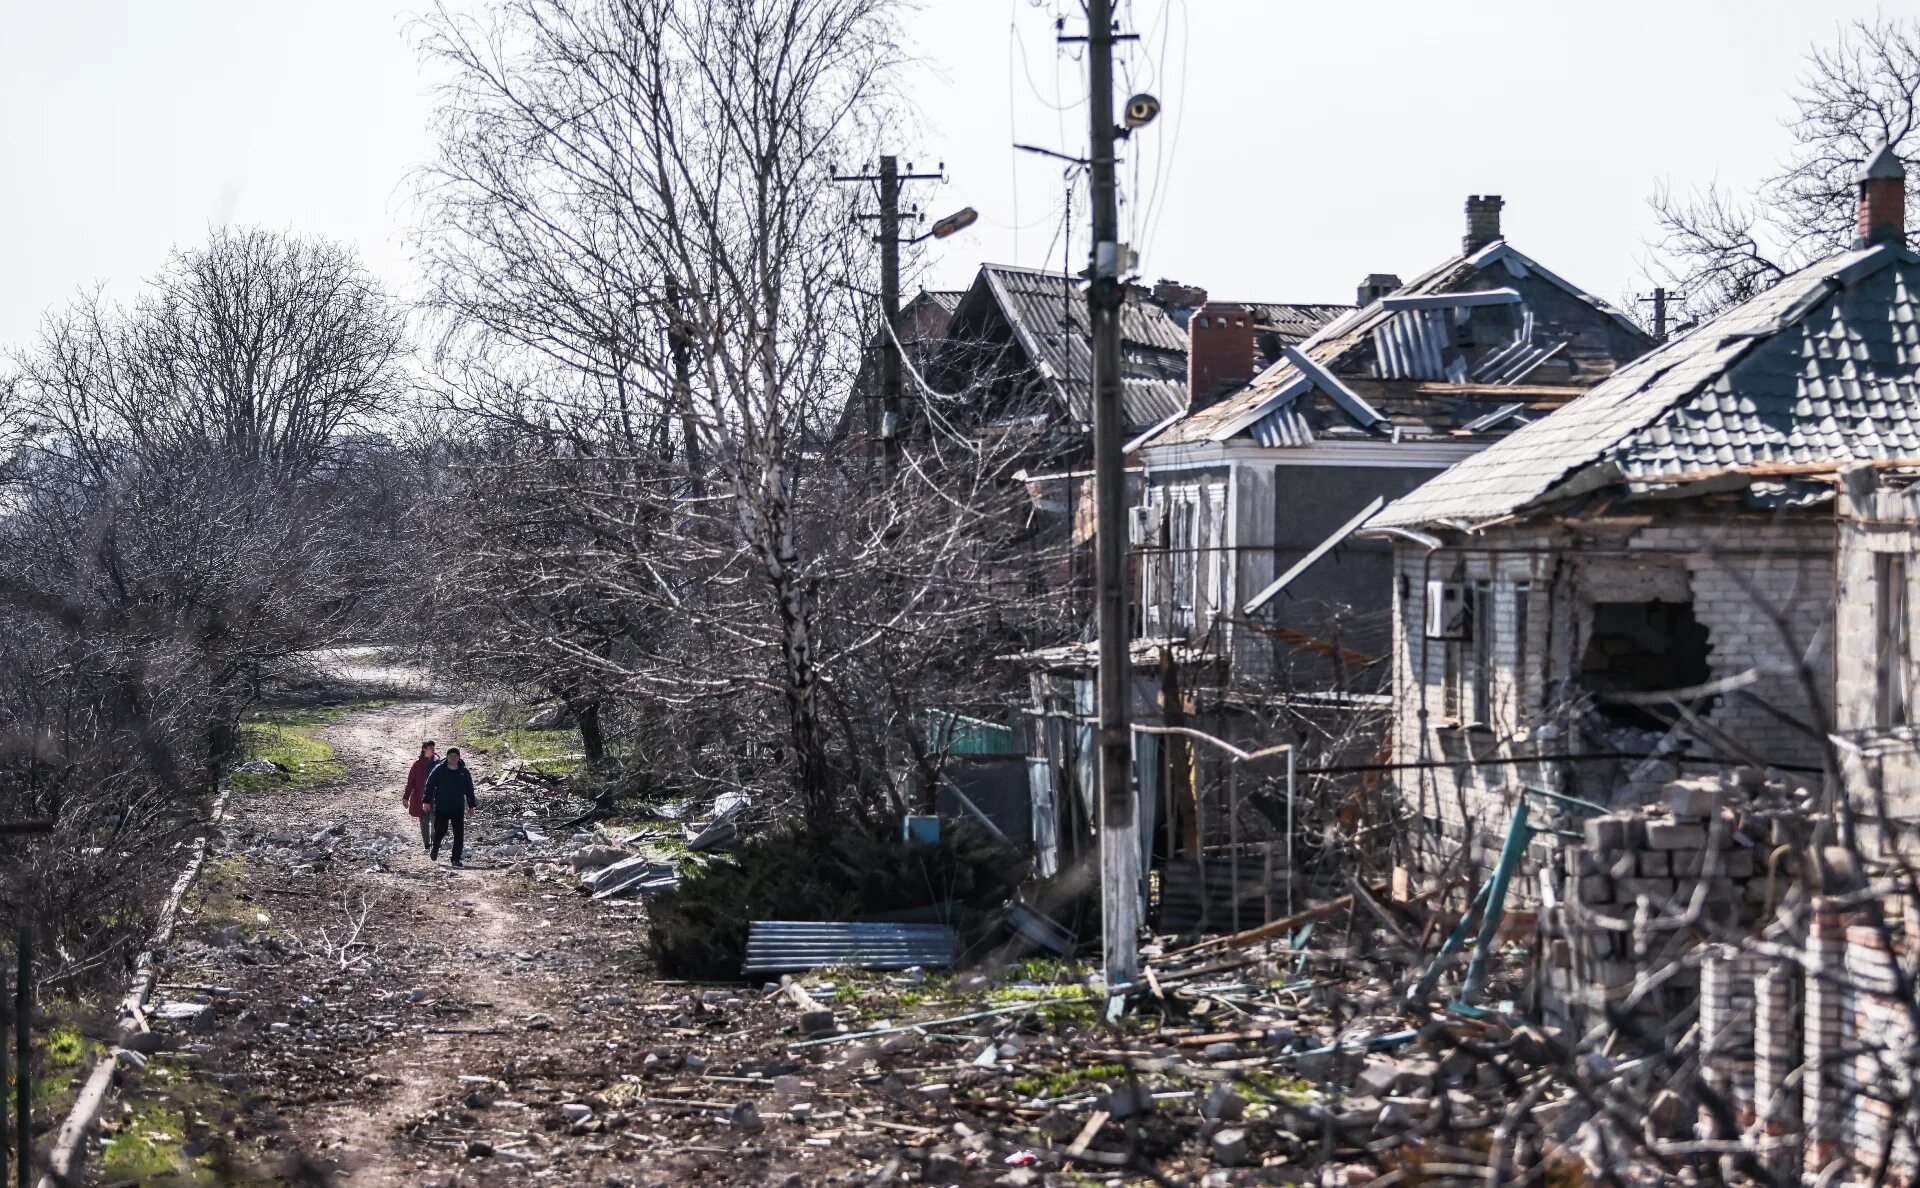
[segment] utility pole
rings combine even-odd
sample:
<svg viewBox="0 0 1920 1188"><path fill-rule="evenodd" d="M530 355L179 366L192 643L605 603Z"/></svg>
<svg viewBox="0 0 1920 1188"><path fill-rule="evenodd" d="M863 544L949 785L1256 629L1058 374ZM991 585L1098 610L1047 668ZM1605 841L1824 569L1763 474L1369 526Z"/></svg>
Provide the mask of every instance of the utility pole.
<svg viewBox="0 0 1920 1188"><path fill-rule="evenodd" d="M1642 298L1643 301L1650 301L1653 307L1653 335L1658 343L1666 343L1668 336L1668 291L1663 287L1655 287L1650 298Z"/></svg>
<svg viewBox="0 0 1920 1188"><path fill-rule="evenodd" d="M689 331L683 305L683 297L676 277L670 274L665 279L665 294L670 320L668 339L673 370L674 398L679 405L683 443L683 457L689 477L691 493L697 498L704 494L698 438L698 421L692 403L690 370L691 366L692 337Z"/></svg>
<svg viewBox="0 0 1920 1188"><path fill-rule="evenodd" d="M894 344L899 325L899 195L900 177L896 156L886 155L881 158L880 181L879 237L881 248L881 310L884 325L892 330L882 345L882 431L885 453L885 481L890 487L896 476L899 462L901 358Z"/></svg>
<svg viewBox="0 0 1920 1188"><path fill-rule="evenodd" d="M855 216L878 221L877 241L881 252L880 306L887 333L882 344L881 373L882 420L880 430L884 445L886 483L890 486L898 470L902 422L902 362L897 344L900 303L900 247L904 241L901 235L900 184L918 180L944 180L944 172L924 173L901 172L896 155L881 156L878 175L835 175L834 182L878 182L879 209L877 214Z"/></svg>
<svg viewBox="0 0 1920 1188"><path fill-rule="evenodd" d="M1111 0L1087 0L1090 89L1090 162L1092 253L1088 298L1091 344L1096 522L1096 588L1099 649L1097 691L1100 798L1100 871L1105 981L1110 991L1138 978L1140 852L1132 771L1130 626L1127 612L1125 502L1119 318L1123 300L1121 246L1118 241L1113 78L1113 21Z"/></svg>

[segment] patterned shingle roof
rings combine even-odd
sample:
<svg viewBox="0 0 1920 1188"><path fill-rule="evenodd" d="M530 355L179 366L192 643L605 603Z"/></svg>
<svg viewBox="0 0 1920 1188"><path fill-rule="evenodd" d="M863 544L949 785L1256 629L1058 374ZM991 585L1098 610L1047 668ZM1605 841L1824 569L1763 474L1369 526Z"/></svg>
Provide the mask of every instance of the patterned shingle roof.
<svg viewBox="0 0 1920 1188"><path fill-rule="evenodd" d="M1882 245L1844 253L1794 274L1766 292L1629 365L1587 394L1431 480L1384 510L1369 527L1485 523L1542 502L1623 481L1645 482L1760 465L1822 464L1920 453L1920 258L1904 248Z"/></svg>

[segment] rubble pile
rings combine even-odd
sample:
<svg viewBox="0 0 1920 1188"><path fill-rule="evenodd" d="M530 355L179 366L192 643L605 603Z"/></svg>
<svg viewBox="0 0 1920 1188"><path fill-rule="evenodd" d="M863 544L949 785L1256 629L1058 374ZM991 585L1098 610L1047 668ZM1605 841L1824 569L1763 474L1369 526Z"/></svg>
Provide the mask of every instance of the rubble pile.
<svg viewBox="0 0 1920 1188"><path fill-rule="evenodd" d="M1703 939L1744 937L1769 916L1794 884L1792 856L1808 843L1813 816L1806 811L1807 794L1781 774L1748 768L1723 776L1697 777L1666 782L1658 804L1586 819L1581 844L1566 847L1558 902L1542 906L1541 923L1546 955L1540 989L1545 1020L1578 1033L1610 1017L1618 1027L1623 1015L1643 1021L1646 1038L1659 1037L1662 1023L1689 1009L1701 994L1700 962L1678 960Z"/></svg>

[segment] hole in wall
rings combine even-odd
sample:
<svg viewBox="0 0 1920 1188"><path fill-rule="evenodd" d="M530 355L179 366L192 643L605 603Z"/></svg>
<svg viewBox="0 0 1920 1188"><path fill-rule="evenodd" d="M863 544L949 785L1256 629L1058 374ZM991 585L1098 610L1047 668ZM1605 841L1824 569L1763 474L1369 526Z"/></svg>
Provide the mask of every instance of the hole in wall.
<svg viewBox="0 0 1920 1188"><path fill-rule="evenodd" d="M1658 692L1702 684L1711 679L1709 631L1695 616L1690 600L1595 603L1580 670L1584 686L1595 695L1600 713L1616 723L1654 730L1665 730L1668 722L1643 708L1609 701L1606 694ZM1702 712L1711 707L1711 700L1697 707Z"/></svg>

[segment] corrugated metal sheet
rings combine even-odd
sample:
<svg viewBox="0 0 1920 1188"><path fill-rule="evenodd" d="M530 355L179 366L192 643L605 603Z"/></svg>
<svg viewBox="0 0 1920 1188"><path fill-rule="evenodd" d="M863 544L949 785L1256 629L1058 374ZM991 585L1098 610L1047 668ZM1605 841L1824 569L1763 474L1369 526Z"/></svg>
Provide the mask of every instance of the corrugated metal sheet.
<svg viewBox="0 0 1920 1188"><path fill-rule="evenodd" d="M981 269L1023 348L1043 371L1074 419L1091 422L1091 329L1084 294L1077 283L1060 274L1000 265L986 265ZM1144 428L1186 408L1186 336L1159 306L1132 299L1122 306L1120 320L1122 343L1122 405L1129 425Z"/></svg>
<svg viewBox="0 0 1920 1188"><path fill-rule="evenodd" d="M1631 364L1590 392L1432 480L1383 511L1374 526L1410 526L1438 521L1479 522L1512 514L1542 499L1602 486L1620 477L1640 484L1695 472L1768 464L1809 464L1920 454L1920 258L1904 248L1877 246L1841 254L1803 270L1702 327Z"/></svg>
<svg viewBox="0 0 1920 1188"><path fill-rule="evenodd" d="M839 965L870 969L903 969L915 966L947 967L954 959L958 936L951 926L938 925L851 922L754 921L750 923L744 974L800 971Z"/></svg>
<svg viewBox="0 0 1920 1188"><path fill-rule="evenodd" d="M1337 317L1301 344L1300 349L1329 370L1353 375L1361 360L1352 358L1353 371L1343 371L1343 360L1370 345L1391 361L1379 365L1380 377L1460 384L1467 376L1455 351L1455 370L1451 374L1445 356L1452 344L1448 310L1410 309L1397 312L1377 301ZM1605 302L1565 281L1501 240L1470 255L1452 257L1404 285L1393 296L1404 297L1487 291L1489 280L1531 274L1559 288L1627 327L1632 324ZM1265 416L1269 406L1300 378L1299 368L1284 360L1275 363L1242 390L1177 422L1150 442L1154 446L1222 440L1245 430Z"/></svg>
<svg viewBox="0 0 1920 1188"><path fill-rule="evenodd" d="M1347 305L1270 303L1264 302L1238 302L1250 311L1257 330L1276 335L1283 345L1296 345L1306 340L1337 318L1352 313L1355 307Z"/></svg>
<svg viewBox="0 0 1920 1188"><path fill-rule="evenodd" d="M1014 730L1008 726L943 710L929 710L926 714L926 745L930 751L958 755L1014 755L1022 753L1016 745Z"/></svg>

